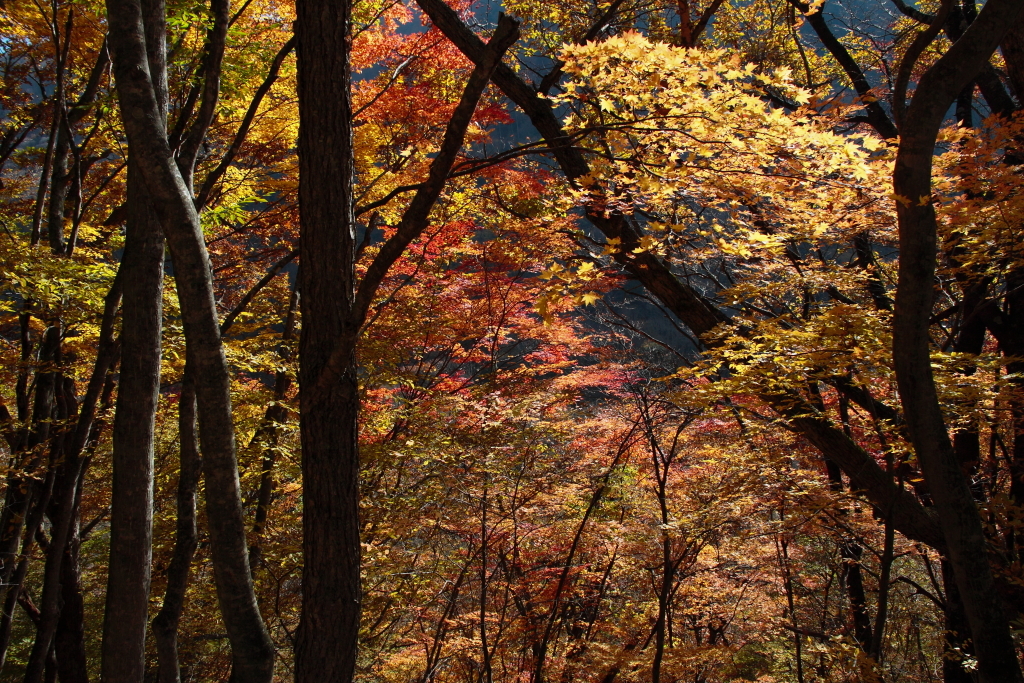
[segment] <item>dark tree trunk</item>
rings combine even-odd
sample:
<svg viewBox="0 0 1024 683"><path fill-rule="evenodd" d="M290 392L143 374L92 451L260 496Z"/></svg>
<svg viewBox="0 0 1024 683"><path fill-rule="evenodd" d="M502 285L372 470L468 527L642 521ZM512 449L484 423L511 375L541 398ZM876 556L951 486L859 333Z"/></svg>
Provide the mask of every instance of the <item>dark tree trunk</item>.
<svg viewBox="0 0 1024 683"><path fill-rule="evenodd" d="M251 570L255 573L262 563L262 543L275 484L274 470L277 458L278 444L281 428L288 418L288 409L283 405L292 384L292 377L285 368L276 372L273 402L267 408L261 425L253 439L253 444L262 446L264 453L260 476L260 480L252 529L252 541L249 549ZM284 328L279 354L282 363L287 363L291 358L290 342L294 337L296 325L296 316L300 295L297 282L292 292L284 322Z"/></svg>
<svg viewBox="0 0 1024 683"><path fill-rule="evenodd" d="M1024 105L1024 18L1018 18L1014 25L1004 36L1000 46L1011 85L1019 105Z"/></svg>
<svg viewBox="0 0 1024 683"><path fill-rule="evenodd" d="M973 683L972 677L963 666L964 656L973 656L974 650L971 644L971 636L960 594L956 584L951 565L947 560L941 560L942 575L945 592L944 627L945 631L942 662L943 678L944 683Z"/></svg>
<svg viewBox="0 0 1024 683"><path fill-rule="evenodd" d="M900 258L893 346L896 374L908 430L938 512L950 559L977 649L980 679L984 683L1022 681L1021 673L1002 600L997 593L980 516L943 419L931 370L929 324L932 312L936 249L936 217L931 201L931 165L938 128L955 97L988 60L1007 28L1015 23L1021 10L1020 2L991 0L963 36L922 76L904 120L894 175L894 192L905 199L896 203L900 235Z"/></svg>
<svg viewBox="0 0 1024 683"><path fill-rule="evenodd" d="M863 550L854 538L845 537L839 540L839 548L842 565L840 572L841 582L847 593L854 629L854 636L861 649L865 652L869 650L873 640L870 614L868 614L866 592L864 586L861 562ZM830 490L838 494L843 492L844 486L840 468L830 459L826 457L826 469L829 480ZM844 507L839 513L845 516L848 512ZM844 429L847 422L844 415Z"/></svg>
<svg viewBox="0 0 1024 683"><path fill-rule="evenodd" d="M986 334L986 322L979 309L985 302L989 281L985 278L964 285L964 292L961 304L959 330L953 346L954 352L975 355L982 353ZM976 500L982 500L985 496L981 482L977 480L977 472L980 464L981 452L981 444L979 426L976 420L972 420L968 425L960 426L955 429L953 436L953 446L964 473L968 477L969 483ZM965 369L965 374L973 375L977 368L972 364ZM972 413L976 406L969 406Z"/></svg>
<svg viewBox="0 0 1024 683"><path fill-rule="evenodd" d="M79 553L81 541L80 535L79 502L76 499L74 516L61 567L61 604L59 618L54 638L54 648L57 660L58 675L61 683L88 683L88 666L85 646L84 601L82 592ZM78 488L80 494L81 479Z"/></svg>
<svg viewBox="0 0 1024 683"><path fill-rule="evenodd" d="M296 644L296 679L297 683L351 682L355 669L360 612L360 547L358 509L358 423L359 403L356 343L370 305L390 267L427 226L429 212L438 198L463 141L466 130L485 87L506 49L518 38L518 25L502 15L495 35L472 74L425 181L412 200L397 229L370 264L357 292L355 273L355 225L353 213L353 155L349 65L351 1L301 0L297 5L300 182L302 329L300 340L300 393L303 488L303 611Z"/></svg>
<svg viewBox="0 0 1024 683"><path fill-rule="evenodd" d="M146 52L149 45L143 30L143 9L137 0L107 0L108 16L117 88L130 149L142 173L152 203L168 241L174 263L186 345L187 365L194 369L200 440L206 484L206 507L218 601L232 650L232 683L266 683L272 679L274 650L262 620L252 587L239 486L230 395L230 376L221 342L210 263L194 202L169 146L159 103L161 92L165 92L162 69L151 77ZM155 1L162 17L163 5Z"/></svg>
<svg viewBox="0 0 1024 683"><path fill-rule="evenodd" d="M51 495L55 476L52 453L47 461L40 455L46 450L42 447L49 439L55 401L55 388L59 375L57 368L60 358L61 328L59 324L47 328L41 343L32 416L32 427L24 437L24 453L18 465L25 473L8 482L8 494L3 516L2 556L6 560L1 578L6 591L0 623L0 668L5 662L12 629L14 612L28 568L29 556ZM16 553L21 540L21 554Z"/></svg>
<svg viewBox="0 0 1024 683"><path fill-rule="evenodd" d="M142 168L146 162L129 146L127 202L128 216L123 262L122 359L113 430L113 475L110 526L110 555L102 647L102 679L107 683L133 683L142 679L145 669L145 638L148 615L152 546L154 430L159 393L161 350L164 238ZM136 29L143 38L145 52L140 54L136 68L145 68L154 79L154 123L160 132L165 130L167 100L164 4L158 0L144 0ZM111 37L118 30L111 24Z"/></svg>
<svg viewBox="0 0 1024 683"><path fill-rule="evenodd" d="M53 154L53 163L50 184L50 194L47 212L47 231L51 250L57 254L64 254L66 250L64 235L65 204L74 175L78 172L77 163L70 168L73 129L86 115L94 102L103 76L109 64L109 55L105 41L100 49L85 88L78 100L63 116L63 120L59 122Z"/></svg>
<svg viewBox="0 0 1024 683"><path fill-rule="evenodd" d="M54 461L58 462L54 488L50 503L51 536L43 574L43 583L36 637L27 665L24 679L26 683L39 683L48 671L53 650L53 637L57 628L60 610L62 566L76 510L77 492L81 463L77 453L72 453L70 449L72 439L66 422L76 415L77 407L74 382L68 378L57 377L55 417L64 423L63 432L53 438Z"/></svg>
<svg viewBox="0 0 1024 683"><path fill-rule="evenodd" d="M145 666L145 639L148 611L152 543L154 426L159 394L161 346L164 247L162 231L150 207L149 197L136 159L128 158L128 223L121 271L124 284L122 322L122 360L113 429L113 473L110 527L110 555L102 651L103 680L111 683L141 681Z"/></svg>
<svg viewBox="0 0 1024 683"><path fill-rule="evenodd" d="M202 463L198 449L196 429L196 402L194 386L186 369L179 401L179 477L177 491L177 511L175 543L171 560L167 570L167 584L163 604L152 624L158 652L158 683L178 683L180 679L180 668L178 655L178 628L184 607L184 601L189 579L191 564L198 542L196 519L196 494Z"/></svg>
<svg viewBox="0 0 1024 683"><path fill-rule="evenodd" d="M302 617L296 644L296 683L345 683L354 677L360 614L360 546L358 512L358 391L356 341L360 321L353 319L355 297L353 188L354 174L349 66L351 0L301 0L296 3L300 123L299 133L301 238L300 243L300 280L302 324L300 339L300 407L303 486L303 544ZM311 389L317 384L336 344L345 344L343 371L321 399L314 402Z"/></svg>
<svg viewBox="0 0 1024 683"><path fill-rule="evenodd" d="M1010 495L1016 505L1024 506L1024 378L1024 362L1018 359L1024 356L1024 270L1017 268L1008 274L1006 285L1005 315L994 316L999 323L994 320L989 323L994 329L1003 356L1015 359L1007 363L1007 373L1015 377L1012 381L1015 393L1010 402L1012 422L1010 474L1011 472ZM1014 539L1015 549L1018 558L1024 549L1021 542L1024 538L1024 534L1017 532Z"/></svg>

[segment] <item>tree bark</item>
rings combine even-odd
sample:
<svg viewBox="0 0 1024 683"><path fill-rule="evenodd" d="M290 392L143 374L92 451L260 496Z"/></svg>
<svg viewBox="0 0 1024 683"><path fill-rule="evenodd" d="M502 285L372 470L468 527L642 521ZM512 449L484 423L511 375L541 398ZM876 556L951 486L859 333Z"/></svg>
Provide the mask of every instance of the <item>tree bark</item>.
<svg viewBox="0 0 1024 683"><path fill-rule="evenodd" d="M355 223L353 213L353 153L349 66L351 7L350 1L304 0L297 3L300 186L302 327L300 342L300 422L303 481L303 612L296 643L296 682L351 681L355 671L360 613L360 547L358 511L358 424L359 404L356 343L375 293L391 265L423 230L459 150L477 103L501 56L518 36L518 25L503 15L482 61L473 71L424 184L414 196L394 235L383 246L357 289L355 270Z"/></svg>
<svg viewBox="0 0 1024 683"><path fill-rule="evenodd" d="M230 376L221 341L209 259L194 201L170 150L158 102L158 93L162 88L162 73L151 76L146 56L147 44L143 29L143 12L138 0L107 0L108 19L118 95L131 153L137 159L152 203L168 241L174 263L186 345L187 364L193 368L206 489L206 504L218 601L232 650L232 683L267 683L273 676L274 647L266 631L255 598L249 568L236 457L230 395Z"/></svg>
<svg viewBox="0 0 1024 683"><path fill-rule="evenodd" d="M199 453L196 429L196 402L195 389L187 367L182 382L182 388L178 403L179 445L179 477L177 489L177 511L175 544L167 571L167 585L162 606L152 623L158 656L158 683L178 683L180 679L180 665L178 655L178 628L183 610L193 556L198 546L196 492L202 467L202 461Z"/></svg>
<svg viewBox="0 0 1024 683"><path fill-rule="evenodd" d="M102 649L102 678L109 683L140 681L145 671L145 638L148 613L152 539L154 430L159 394L161 348L164 239L160 226L152 212L147 191L139 167L139 160L130 156L128 171L128 219L125 248L121 268L124 287L122 314L122 359L113 428L113 471L110 525L110 554Z"/></svg>
<svg viewBox="0 0 1024 683"><path fill-rule="evenodd" d="M84 600L82 592L79 553L81 543L79 514L82 477L79 477L73 517L61 567L60 585L61 589L61 605L53 645L57 661L58 677L62 683L88 683L88 666L85 645L85 617Z"/></svg>
<svg viewBox="0 0 1024 683"><path fill-rule="evenodd" d="M51 521L51 535L43 573L43 583L36 637L26 666L25 683L40 683L46 673L53 647L53 637L57 629L60 612L62 565L70 534L78 498L76 494L81 464L78 454L70 452L70 436L67 421L76 416L77 406L74 383L70 378L58 376L56 390L56 405L55 416L63 428L62 432L54 437L52 448L57 469L48 517Z"/></svg>
<svg viewBox="0 0 1024 683"><path fill-rule="evenodd" d="M981 519L943 418L931 369L929 324L933 302L933 283L936 261L936 218L931 198L931 167L937 133L949 107L963 88L987 62L1008 27L1015 25L1022 5L1012 0L990 0L961 38L921 78L903 122L894 176L900 249L893 346L897 381L909 434L936 507L951 562L977 648L980 679L983 683L1022 681L1021 673L1006 615L995 586Z"/></svg>

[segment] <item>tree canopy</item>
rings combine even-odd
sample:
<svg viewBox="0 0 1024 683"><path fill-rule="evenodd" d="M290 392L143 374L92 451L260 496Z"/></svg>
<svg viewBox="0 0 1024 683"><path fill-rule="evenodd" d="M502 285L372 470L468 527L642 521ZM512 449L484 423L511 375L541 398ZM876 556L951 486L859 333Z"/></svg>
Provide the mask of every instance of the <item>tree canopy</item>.
<svg viewBox="0 0 1024 683"><path fill-rule="evenodd" d="M435 683L815 683L864 682L1022 683L1024 503L1024 9L1015 0L815 0L511 0L503 3L433 0L5 0L0 3L0 412L3 500L0 512L0 681Z"/></svg>

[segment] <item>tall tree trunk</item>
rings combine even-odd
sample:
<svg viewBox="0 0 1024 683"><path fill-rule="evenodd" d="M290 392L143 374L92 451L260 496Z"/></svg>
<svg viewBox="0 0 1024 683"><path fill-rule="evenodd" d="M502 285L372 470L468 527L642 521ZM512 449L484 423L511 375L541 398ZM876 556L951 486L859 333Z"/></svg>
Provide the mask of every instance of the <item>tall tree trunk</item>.
<svg viewBox="0 0 1024 683"><path fill-rule="evenodd" d="M186 345L187 364L194 369L200 440L206 484L206 507L218 601L232 651L232 683L266 683L272 679L274 650L257 605L250 575L236 459L230 393L230 376L221 340L209 258L194 201L176 163L164 129L158 93L163 87L163 71L150 73L142 8L138 0L108 0L107 4L117 88L130 149L141 171L152 203L168 241L174 263ZM163 3L153 0L162 18Z"/></svg>
<svg viewBox="0 0 1024 683"><path fill-rule="evenodd" d="M300 426L303 484L303 539L302 616L296 643L296 683L346 683L354 677L360 616L360 530L358 516L358 389L356 343L360 321L353 318L356 291L355 270L354 171L349 51L352 0L301 0L296 3L299 107L300 213L300 280L302 325L300 339ZM343 368L324 397L314 402L311 389L316 385L334 347L341 342L345 346Z"/></svg>
<svg viewBox="0 0 1024 683"><path fill-rule="evenodd" d="M376 292L391 266L428 224L428 216L445 183L483 90L508 47L518 38L518 24L503 15L481 63L474 70L446 130L444 140L425 181L415 195L392 237L381 247L357 289L355 270L355 225L353 213L353 163L349 60L351 0L301 0L297 5L300 182L302 329L300 341L300 393L303 488L303 611L296 644L296 679L297 683L351 682L355 669L360 612L360 547L358 509L358 424L359 404L356 341Z"/></svg>
<svg viewBox="0 0 1024 683"><path fill-rule="evenodd" d="M145 669L145 637L148 613L152 540L154 431L160 379L164 247L162 231L152 211L137 159L128 158L128 221L125 247L121 269L124 286L122 320L122 359L113 428L113 475L110 526L110 554L102 650L103 681L128 683L141 680Z"/></svg>
<svg viewBox="0 0 1024 683"><path fill-rule="evenodd" d="M943 419L931 369L929 323L932 313L936 250L936 216L932 205L931 168L938 128L955 97L986 63L1007 28L1015 24L1023 6L1014 0L990 0L967 31L921 78L906 115L902 120L901 137L894 175L900 242L900 253L893 349L897 381L909 433L938 513L951 562L977 649L980 679L984 683L1007 683L1023 680L1006 614L996 589L980 516Z"/></svg>
<svg viewBox="0 0 1024 683"><path fill-rule="evenodd" d="M127 198L128 216L122 266L124 288L122 310L122 360L113 429L113 471L110 526L110 553L102 645L102 678L108 683L141 681L145 668L145 638L148 615L152 546L154 430L159 393L161 350L164 238L141 167L146 163L129 145ZM139 28L146 48L139 60L155 79L153 123L159 132L165 131L167 103L165 25L162 2L158 0L143 0ZM111 21L111 39L117 30Z"/></svg>

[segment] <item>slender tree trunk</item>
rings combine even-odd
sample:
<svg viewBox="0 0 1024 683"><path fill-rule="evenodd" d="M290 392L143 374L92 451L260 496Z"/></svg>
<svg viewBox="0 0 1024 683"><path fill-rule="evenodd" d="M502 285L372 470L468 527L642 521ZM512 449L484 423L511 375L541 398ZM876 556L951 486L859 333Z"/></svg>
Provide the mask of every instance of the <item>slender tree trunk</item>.
<svg viewBox="0 0 1024 683"><path fill-rule="evenodd" d="M862 650L867 653L873 643L871 620L867 608L866 593L864 587L861 561L863 550L854 538L844 537L838 542L842 566L840 573L841 582L846 590L853 622L855 639ZM826 468L830 485L830 490L837 494L842 494L844 487L840 468L830 459L826 458ZM845 517L848 511L844 508L839 513ZM844 429L847 422L844 414Z"/></svg>
<svg viewBox="0 0 1024 683"><path fill-rule="evenodd" d="M85 641L85 609L81 581L81 568L79 556L81 541L80 516L82 491L87 471L100 437L107 426L106 415L112 406L112 398L116 383L116 376L113 371L120 348L119 342L112 336L115 318L121 295L119 276L107 296L98 360L84 398L72 447L85 453L80 469L71 529L61 568L61 601L60 616L54 638L54 647L61 683L88 683L88 664ZM95 409L97 399L99 403L99 416Z"/></svg>
<svg viewBox="0 0 1024 683"><path fill-rule="evenodd" d="M177 491L177 511L175 544L171 560L167 570L167 584L163 604L152 624L158 652L158 683L178 683L180 679L180 668L178 655L178 629L183 610L193 556L198 545L196 518L196 492L202 465L198 447L196 428L196 402L194 385L186 368L179 400L179 477Z"/></svg>
<svg viewBox="0 0 1024 683"><path fill-rule="evenodd" d="M65 121L58 125L53 159L49 201L47 212L47 230L51 251L56 254L63 254L65 250L63 234L66 201L71 177L68 166L71 142L68 133L69 123Z"/></svg>
<svg viewBox="0 0 1024 683"><path fill-rule="evenodd" d="M7 560L3 569L2 581L6 590L3 613L0 617L0 668L5 663L12 630L14 612L28 568L29 556L51 495L55 475L52 452L47 460L41 456L46 450L44 445L49 439L54 407L55 387L59 374L55 368L60 359L61 327L57 324L46 329L41 345L32 414L32 427L25 436L24 456L18 465L26 472L8 485L17 487L9 493L4 513L3 555ZM15 552L21 539L21 555Z"/></svg>
<svg viewBox="0 0 1024 683"><path fill-rule="evenodd" d="M53 637L56 631L61 607L60 603L62 566L74 516L81 462L78 454L71 452L71 434L66 422L74 416L77 410L74 382L69 378L58 376L56 391L56 418L64 423L62 433L53 438L53 461L58 462L53 494L50 503L51 535L43 575L43 583L36 637L26 668L24 683L40 683L49 666L49 658L53 650Z"/></svg>
<svg viewBox="0 0 1024 683"><path fill-rule="evenodd" d="M1011 436L1010 495L1016 505L1024 506L1024 380L1021 375L1024 371L1024 362L1018 359L1024 356L1024 270L1018 268L1009 273L1006 284L1005 321L997 327L1000 350L1004 357L1015 359L1007 363L1006 372L1014 377L1011 381L1016 393L1010 400L1012 432ZM1015 553L1018 558L1024 553L1024 533L1017 531L1014 536Z"/></svg>
<svg viewBox="0 0 1024 683"><path fill-rule="evenodd" d="M79 477L74 513L61 567L61 603L58 623L54 637L54 649L57 661L58 674L61 683L88 683L88 665L85 644L85 617L84 600L82 592L79 553L81 543L79 519L81 487L84 477Z"/></svg>
<svg viewBox="0 0 1024 683"><path fill-rule="evenodd" d="M267 408L261 425L253 439L253 443L263 446L264 452L252 532L252 541L249 549L251 570L255 573L262 563L262 544L275 484L274 470L277 458L279 437L281 426L288 419L288 409L283 404L292 384L292 377L286 369L281 369L275 374L274 399ZM279 354L281 361L286 364L291 358L290 341L294 338L298 305L300 297L297 281L293 288L284 322L284 328Z"/></svg>
<svg viewBox="0 0 1024 683"><path fill-rule="evenodd" d="M148 194L136 159L129 158L128 179L128 221L125 249L121 268L124 284L122 323L122 360L113 429L113 475L110 526L110 555L102 651L103 680L109 683L141 681L145 666L145 639L148 611L152 543L154 430L160 379L164 247L162 231L150 207Z"/></svg>
<svg viewBox="0 0 1024 683"><path fill-rule="evenodd" d="M108 18L117 88L131 153L138 163L157 216L166 235L174 263L186 345L187 364L194 369L200 440L206 484L206 507L218 601L232 650L232 683L266 683L272 679L274 650L257 605L250 574L236 458L230 394L230 376L221 340L209 258L194 202L170 149L162 119L158 93L165 91L163 70L150 73L142 6L138 0L107 0ZM163 3L153 0L162 18Z"/></svg>

